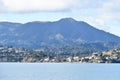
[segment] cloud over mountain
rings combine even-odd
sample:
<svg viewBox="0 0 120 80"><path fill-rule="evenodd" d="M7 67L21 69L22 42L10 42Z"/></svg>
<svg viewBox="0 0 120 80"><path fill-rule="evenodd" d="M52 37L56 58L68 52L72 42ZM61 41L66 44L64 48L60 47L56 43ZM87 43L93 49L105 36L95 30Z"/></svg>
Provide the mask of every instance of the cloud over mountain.
<svg viewBox="0 0 120 80"><path fill-rule="evenodd" d="M97 28L104 30L108 32L110 32L116 35L120 36L119 30L120 31L119 25L120 17L120 9L119 4L120 6L120 0L0 0L0 21L20 22L25 23L23 22L36 21L47 21L51 20L53 21L57 20L61 18L70 17L74 18L77 20L84 21ZM25 13L24 15L22 14ZM25 19L22 19L23 18Z"/></svg>

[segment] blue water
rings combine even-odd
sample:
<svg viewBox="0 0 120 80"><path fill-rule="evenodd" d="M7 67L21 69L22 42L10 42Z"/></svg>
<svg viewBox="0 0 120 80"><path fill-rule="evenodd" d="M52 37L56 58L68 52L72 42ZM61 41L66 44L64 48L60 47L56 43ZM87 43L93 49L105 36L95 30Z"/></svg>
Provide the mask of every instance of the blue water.
<svg viewBox="0 0 120 80"><path fill-rule="evenodd" d="M88 64L72 63L0 63L0 80L120 80L120 64Z"/></svg>

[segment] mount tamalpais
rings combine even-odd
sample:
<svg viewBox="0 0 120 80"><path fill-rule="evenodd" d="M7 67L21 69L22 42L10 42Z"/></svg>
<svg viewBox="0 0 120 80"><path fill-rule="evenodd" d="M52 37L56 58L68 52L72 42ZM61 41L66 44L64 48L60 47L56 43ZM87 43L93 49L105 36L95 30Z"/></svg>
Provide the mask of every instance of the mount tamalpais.
<svg viewBox="0 0 120 80"><path fill-rule="evenodd" d="M40 22L38 21L25 23L25 24L18 23L4 22L0 22L0 44L3 45L7 46L10 45L18 47L33 48L40 48L42 46L59 45L80 45L96 43L103 43L104 48L106 43L112 45L110 44L115 45L120 42L120 37L114 35L101 30L99 30L95 28L87 23L82 21L77 21L71 18L64 18L58 21L50 22Z"/></svg>

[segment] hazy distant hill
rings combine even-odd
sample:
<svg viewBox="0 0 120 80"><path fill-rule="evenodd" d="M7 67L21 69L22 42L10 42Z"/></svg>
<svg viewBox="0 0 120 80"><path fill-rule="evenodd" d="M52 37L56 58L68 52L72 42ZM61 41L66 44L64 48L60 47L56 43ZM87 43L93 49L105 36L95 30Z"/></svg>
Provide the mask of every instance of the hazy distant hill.
<svg viewBox="0 0 120 80"><path fill-rule="evenodd" d="M120 37L114 35L101 30L99 30L93 27L85 22L81 21L77 21L71 18L65 18L58 21L52 22L41 22L37 21L33 22L29 22L24 24L18 23L4 22L0 22L0 44L3 45L10 45L29 48L39 48L40 46L55 45L62 45L73 44L94 43L98 42L107 43L113 42L111 43L119 43L120 41Z"/></svg>

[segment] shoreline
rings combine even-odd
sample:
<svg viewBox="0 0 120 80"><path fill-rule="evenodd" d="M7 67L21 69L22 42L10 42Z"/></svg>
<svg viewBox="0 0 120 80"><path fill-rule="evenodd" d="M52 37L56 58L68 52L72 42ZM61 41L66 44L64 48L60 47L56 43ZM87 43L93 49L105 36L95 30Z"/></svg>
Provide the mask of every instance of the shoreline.
<svg viewBox="0 0 120 80"><path fill-rule="evenodd" d="M56 64L61 63L65 64L63 63L67 63L70 64L68 63L73 64L78 63L83 64L79 62L0 62L1 63L41 63L39 64L44 63L55 63ZM90 63L84 63L87 64L92 64ZM94 63L93 62L93 64L94 64Z"/></svg>

